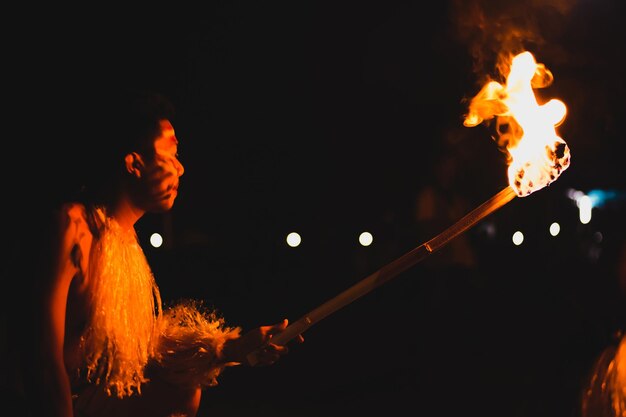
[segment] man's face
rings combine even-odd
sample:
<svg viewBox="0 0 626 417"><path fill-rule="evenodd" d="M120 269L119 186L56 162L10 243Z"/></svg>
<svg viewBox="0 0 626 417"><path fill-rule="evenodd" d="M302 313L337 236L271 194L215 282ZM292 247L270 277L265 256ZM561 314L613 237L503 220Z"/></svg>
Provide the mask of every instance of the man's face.
<svg viewBox="0 0 626 417"><path fill-rule="evenodd" d="M178 143L173 126L167 119L160 122L161 134L154 142L155 153L153 157L145 157L143 170L140 180L139 178L142 197L140 203L144 210L152 212L163 212L172 208L176 197L179 183L179 178L184 174L184 167L178 159Z"/></svg>

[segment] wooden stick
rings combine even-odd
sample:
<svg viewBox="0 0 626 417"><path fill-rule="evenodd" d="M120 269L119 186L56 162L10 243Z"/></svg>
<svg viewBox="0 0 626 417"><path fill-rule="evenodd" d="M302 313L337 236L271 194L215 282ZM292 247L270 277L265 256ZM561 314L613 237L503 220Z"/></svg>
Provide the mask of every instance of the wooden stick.
<svg viewBox="0 0 626 417"><path fill-rule="evenodd" d="M445 245L450 241L470 228L485 217L509 202L517 195L513 188L508 186L476 208L438 235L388 264L306 314L296 321L288 325L283 332L272 337L271 342L278 345L284 345L305 331L313 325L329 315L380 286L416 264ZM248 356L249 363L255 365L257 351L253 351Z"/></svg>

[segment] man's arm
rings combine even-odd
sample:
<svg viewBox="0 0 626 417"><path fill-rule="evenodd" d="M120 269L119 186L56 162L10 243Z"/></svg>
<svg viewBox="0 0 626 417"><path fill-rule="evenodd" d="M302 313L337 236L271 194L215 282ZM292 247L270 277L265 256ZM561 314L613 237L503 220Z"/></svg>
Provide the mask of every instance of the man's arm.
<svg viewBox="0 0 626 417"><path fill-rule="evenodd" d="M32 239L42 239L41 246L34 244L33 264L25 266L27 272L25 278L32 281L32 294L28 295L29 303L28 321L25 325L31 327L23 332L27 336L24 341L24 351L29 353L23 356L22 367L24 371L24 383L29 406L33 408L33 412L35 416L69 417L73 416L70 384L64 360L64 348L66 313L66 308L70 283L79 270L72 257L72 252L77 244L78 234L76 223L71 216L71 207L65 207L53 216L48 229L40 236L33 236Z"/></svg>

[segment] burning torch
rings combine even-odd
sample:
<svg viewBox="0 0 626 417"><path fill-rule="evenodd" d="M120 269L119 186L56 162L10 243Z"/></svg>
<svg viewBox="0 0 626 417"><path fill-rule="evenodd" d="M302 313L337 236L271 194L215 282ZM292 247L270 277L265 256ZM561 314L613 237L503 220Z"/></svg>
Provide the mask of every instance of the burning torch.
<svg viewBox="0 0 626 417"><path fill-rule="evenodd" d="M554 99L540 105L536 100L534 89L547 87L553 80L552 73L542 64L536 62L531 52L522 52L512 58L505 86L493 80L487 83L471 101L464 122L465 127L472 127L495 119L500 144L508 150L508 173L509 185L436 236L381 268L287 326L284 331L274 336L270 342L279 345L284 345L326 317L392 279L438 250L481 220L516 197L527 196L555 181L570 164L570 151L564 140L558 136L556 129L566 117L566 107L562 101ZM256 364L256 350L247 355L251 364Z"/></svg>

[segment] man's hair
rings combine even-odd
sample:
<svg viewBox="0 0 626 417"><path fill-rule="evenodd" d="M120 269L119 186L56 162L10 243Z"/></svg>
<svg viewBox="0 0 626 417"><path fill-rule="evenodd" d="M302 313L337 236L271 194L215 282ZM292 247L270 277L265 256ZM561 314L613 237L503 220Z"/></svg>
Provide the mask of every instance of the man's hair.
<svg viewBox="0 0 626 417"><path fill-rule="evenodd" d="M117 103L113 103L113 113L111 119L113 123L109 125L114 131L110 132L112 136L116 136L115 142L117 146L118 156L122 157L129 152L135 151L140 152L148 152L153 150L153 140L160 135L160 121L166 119L172 121L175 114L173 104L164 96L157 92L142 90L132 90L125 95L121 96Z"/></svg>
<svg viewBox="0 0 626 417"><path fill-rule="evenodd" d="M124 158L128 153L137 152L147 157L153 156L155 139L161 134L160 121L166 119L173 122L175 111L173 103L161 93L155 91L138 89L115 89L102 94L86 121L91 124L84 128L90 133L89 138L90 144L85 142L82 150L84 155L91 155L83 161L89 165L85 167L85 177L81 185L82 197L100 203L107 201L115 192L120 180L124 174Z"/></svg>

